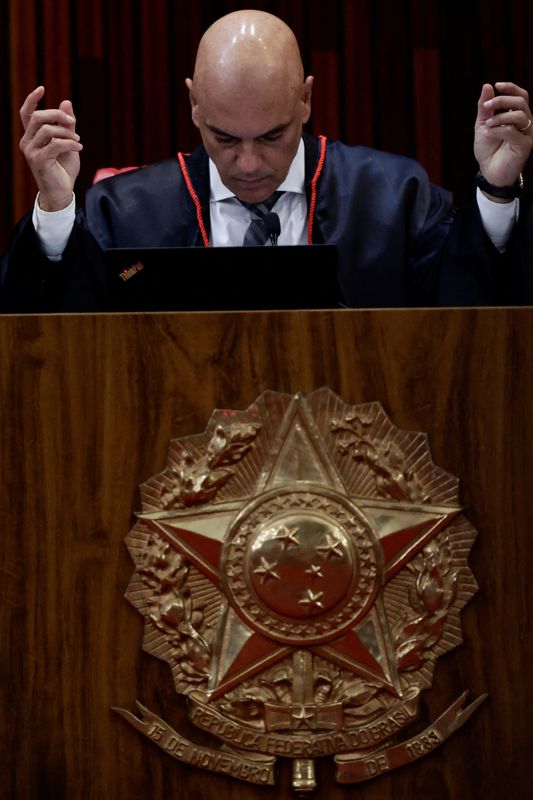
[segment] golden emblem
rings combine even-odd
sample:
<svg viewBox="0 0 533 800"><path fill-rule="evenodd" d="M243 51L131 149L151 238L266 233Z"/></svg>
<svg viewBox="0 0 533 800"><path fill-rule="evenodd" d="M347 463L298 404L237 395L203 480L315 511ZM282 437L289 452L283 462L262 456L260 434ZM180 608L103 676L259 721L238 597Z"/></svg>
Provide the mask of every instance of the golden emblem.
<svg viewBox="0 0 533 800"><path fill-rule="evenodd" d="M176 691L187 697L189 716L194 725L217 736L224 744L216 750L191 742L138 702L140 717L124 709L115 710L168 753L181 761L257 783L274 784L274 763L279 756L293 759L293 789L311 792L315 787L314 759L333 755L338 782L354 784L428 754L468 719L484 697L463 708L466 691L425 730L412 734L421 690L430 688L437 658L462 642L459 612L478 588L466 561L476 533L460 511L457 480L433 463L425 434L396 429L378 402L349 407L327 388L305 396L265 392L247 411L215 411L204 434L171 441L166 469L141 486L142 512L125 540L136 567L125 596L145 618L144 650L169 663Z"/></svg>

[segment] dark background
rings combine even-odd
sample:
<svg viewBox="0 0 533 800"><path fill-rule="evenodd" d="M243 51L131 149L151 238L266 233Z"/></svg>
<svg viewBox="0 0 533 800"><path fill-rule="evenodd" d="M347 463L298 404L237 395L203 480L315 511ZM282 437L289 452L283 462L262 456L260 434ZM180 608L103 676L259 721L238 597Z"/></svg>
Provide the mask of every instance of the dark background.
<svg viewBox="0 0 533 800"><path fill-rule="evenodd" d="M203 30L218 17L232 10L250 6L279 14L294 29L301 44L306 73L316 75L311 131L412 156L421 161L434 181L453 190L459 202L472 185L476 167L472 153L472 129L482 82L510 79L526 87L533 87L533 60L530 50L533 10L532 0L354 0L250 2L192 2L177 0L0 0L0 181L0 252L15 220L31 207L36 189L18 146L21 131L18 110L26 94L41 82L47 87L46 102L55 105L68 96L73 100L84 148L77 198L81 201L97 167L150 163L194 146L199 139L190 121L188 100L183 79L192 74L196 47Z"/></svg>

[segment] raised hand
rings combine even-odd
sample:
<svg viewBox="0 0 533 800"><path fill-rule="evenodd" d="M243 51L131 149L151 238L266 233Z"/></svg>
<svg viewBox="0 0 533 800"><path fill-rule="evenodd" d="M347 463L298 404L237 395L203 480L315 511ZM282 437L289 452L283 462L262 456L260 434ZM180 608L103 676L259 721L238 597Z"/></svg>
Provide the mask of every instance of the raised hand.
<svg viewBox="0 0 533 800"><path fill-rule="evenodd" d="M20 147L34 175L39 191L39 206L46 211L56 211L66 207L71 202L74 186L80 167L79 152L84 148L75 129L76 122L71 101L66 99L60 103L58 108L37 110L38 104L44 96L45 90L44 86L39 86L28 95L20 110L20 114L25 133L20 142Z"/></svg>
<svg viewBox="0 0 533 800"><path fill-rule="evenodd" d="M529 106L529 97L527 91L511 82L498 82L493 86L489 84L484 84L478 103L478 111L475 127L474 153L482 174L488 182L496 186L511 186L516 182L526 163L533 147L533 132L532 113Z"/></svg>

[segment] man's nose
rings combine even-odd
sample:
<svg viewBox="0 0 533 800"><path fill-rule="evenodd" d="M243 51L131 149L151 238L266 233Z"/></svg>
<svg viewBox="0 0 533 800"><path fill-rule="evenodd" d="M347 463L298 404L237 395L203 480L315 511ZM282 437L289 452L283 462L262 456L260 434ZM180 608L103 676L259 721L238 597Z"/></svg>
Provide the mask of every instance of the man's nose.
<svg viewBox="0 0 533 800"><path fill-rule="evenodd" d="M238 150L237 157L239 169L243 174L252 175L258 172L261 166L262 159L260 146L254 142L241 142Z"/></svg>

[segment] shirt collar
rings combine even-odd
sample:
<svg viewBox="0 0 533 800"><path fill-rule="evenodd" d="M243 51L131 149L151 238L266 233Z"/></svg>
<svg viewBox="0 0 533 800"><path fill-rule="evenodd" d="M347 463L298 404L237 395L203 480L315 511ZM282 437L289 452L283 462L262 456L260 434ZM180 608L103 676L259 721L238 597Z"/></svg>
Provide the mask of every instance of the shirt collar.
<svg viewBox="0 0 533 800"><path fill-rule="evenodd" d="M278 188L278 191L288 192L292 192L300 194L305 194L305 161L303 140L300 140L297 152L292 162L287 175L285 179ZM209 158L210 196L210 200L217 202L236 196L223 184L218 171L213 161Z"/></svg>

